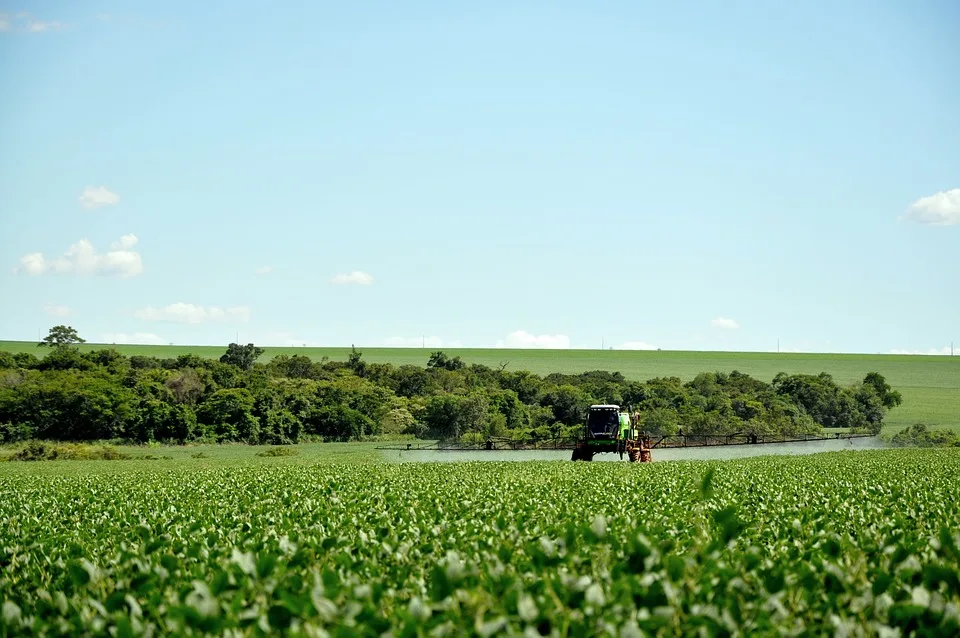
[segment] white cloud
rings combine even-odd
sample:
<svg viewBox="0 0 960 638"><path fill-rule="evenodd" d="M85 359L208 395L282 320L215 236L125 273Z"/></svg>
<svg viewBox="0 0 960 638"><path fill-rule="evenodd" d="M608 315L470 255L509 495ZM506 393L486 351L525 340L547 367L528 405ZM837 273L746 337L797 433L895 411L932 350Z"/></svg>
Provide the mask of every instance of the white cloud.
<svg viewBox="0 0 960 638"><path fill-rule="evenodd" d="M58 21L49 21L31 20L28 21L27 30L34 33L38 33L48 31L61 29L64 25Z"/></svg>
<svg viewBox="0 0 960 638"><path fill-rule="evenodd" d="M133 334L121 333L105 333L101 335L101 343L108 344L122 344L145 345L165 345L167 342L157 335L152 333L144 333L138 332Z"/></svg>
<svg viewBox="0 0 960 638"><path fill-rule="evenodd" d="M942 191L932 195L918 199L908 207L906 215L899 218L902 220L906 220L925 225L942 226L960 224L960 187L946 191Z"/></svg>
<svg viewBox="0 0 960 638"><path fill-rule="evenodd" d="M739 324L733 319L727 318L721 316L714 318L711 322L711 326L727 329L735 329L739 328Z"/></svg>
<svg viewBox="0 0 960 638"><path fill-rule="evenodd" d="M925 351L917 350L910 350L898 349L890 350L887 354L902 355L941 355L939 356L947 355L947 356L951 355L951 346L945 346L941 348L932 348Z"/></svg>
<svg viewBox="0 0 960 638"><path fill-rule="evenodd" d="M111 244L111 249L117 251L129 250L135 246L138 242L137 236L131 233L122 236L118 241Z"/></svg>
<svg viewBox="0 0 960 638"><path fill-rule="evenodd" d="M628 341L614 348L618 350L657 350L658 348L651 344L641 341Z"/></svg>
<svg viewBox="0 0 960 638"><path fill-rule="evenodd" d="M541 349L570 349L570 339L568 336L559 334L555 335L534 335L523 330L519 330L509 333L505 340L498 341L495 347L500 348Z"/></svg>
<svg viewBox="0 0 960 638"><path fill-rule="evenodd" d="M66 26L66 25L59 21L52 21L38 20L33 18L29 12L21 11L14 16L8 13L0 13L0 32L6 32L15 30L33 33L39 33L49 31L59 30Z"/></svg>
<svg viewBox="0 0 960 638"><path fill-rule="evenodd" d="M119 201L119 196L115 193L103 186L95 187L91 186L87 186L78 198L83 207L89 209L93 209L109 205L116 205Z"/></svg>
<svg viewBox="0 0 960 638"><path fill-rule="evenodd" d="M45 312L49 315L59 317L65 317L71 315L71 310L67 306L48 303L44 306Z"/></svg>
<svg viewBox="0 0 960 638"><path fill-rule="evenodd" d="M181 302L177 302L162 308L148 307L136 310L134 314L137 318L148 321L164 321L189 324L197 324L212 321L246 323L250 316L250 309L245 306L223 308L214 306L207 307Z"/></svg>
<svg viewBox="0 0 960 638"><path fill-rule="evenodd" d="M273 270L273 266L266 266L260 267L255 270L255 274L260 275L265 275L271 273Z"/></svg>
<svg viewBox="0 0 960 638"><path fill-rule="evenodd" d="M463 344L459 341L444 342L439 336L428 336L426 337L391 337L384 340L382 344L386 347L399 348L419 348L423 347L430 348L462 348Z"/></svg>
<svg viewBox="0 0 960 638"><path fill-rule="evenodd" d="M31 275L56 274L101 275L113 275L123 277L135 276L141 274L143 270L141 255L132 249L139 239L130 233L111 245L111 250L104 254L98 254L90 241L83 239L70 246L63 256L55 259L46 259L41 251L24 255L20 260L20 266L13 269L15 274L23 273Z"/></svg>
<svg viewBox="0 0 960 638"><path fill-rule="evenodd" d="M340 285L350 284L363 285L370 285L373 281L372 275L359 271L354 271L350 273L341 273L334 276L330 281L331 284Z"/></svg>

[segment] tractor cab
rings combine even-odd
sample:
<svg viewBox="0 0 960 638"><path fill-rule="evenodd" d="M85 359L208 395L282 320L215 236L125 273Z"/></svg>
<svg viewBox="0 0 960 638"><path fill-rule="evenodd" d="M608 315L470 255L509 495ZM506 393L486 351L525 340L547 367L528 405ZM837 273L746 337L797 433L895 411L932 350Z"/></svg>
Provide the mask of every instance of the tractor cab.
<svg viewBox="0 0 960 638"><path fill-rule="evenodd" d="M631 462L641 461L646 462L652 461L649 439L637 430L628 411L621 411L620 406L612 404L596 404L589 407L583 434L576 443L572 455L572 460L592 461L595 454L602 453L619 453L621 458L627 453Z"/></svg>
<svg viewBox="0 0 960 638"><path fill-rule="evenodd" d="M585 432L586 438L590 439L613 440L617 440L621 421L620 414L620 409L618 405L605 405L591 405L588 411Z"/></svg>

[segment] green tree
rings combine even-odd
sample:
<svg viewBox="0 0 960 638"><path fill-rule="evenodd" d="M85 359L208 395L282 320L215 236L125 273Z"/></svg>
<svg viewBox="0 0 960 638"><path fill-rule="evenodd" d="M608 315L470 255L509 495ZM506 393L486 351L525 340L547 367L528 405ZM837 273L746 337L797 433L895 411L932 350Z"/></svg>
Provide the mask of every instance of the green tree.
<svg viewBox="0 0 960 638"><path fill-rule="evenodd" d="M135 438L140 442L159 441L173 441L181 443L193 437L196 429L196 417L192 409L185 405L174 405L158 399L148 398L141 402L139 409L138 420L133 432Z"/></svg>
<svg viewBox="0 0 960 638"><path fill-rule="evenodd" d="M41 370L94 370L98 365L75 348L63 346L64 347L56 347L50 352L37 364L37 368Z"/></svg>
<svg viewBox="0 0 960 638"><path fill-rule="evenodd" d="M217 441L243 441L253 443L258 442L260 423L253 413L254 398L247 389L222 389L215 392L202 403L197 411L197 420L206 427L206 431L214 435Z"/></svg>
<svg viewBox="0 0 960 638"><path fill-rule="evenodd" d="M436 388L437 384L429 372L421 367L408 364L404 364L394 369L390 376L389 382L397 395L406 397L423 396L429 394L432 389Z"/></svg>
<svg viewBox="0 0 960 638"><path fill-rule="evenodd" d="M863 383L874 388L876 393L884 407L888 409L894 408L902 403L902 394L898 391L894 391L882 375L876 372L870 372L864 378Z"/></svg>
<svg viewBox="0 0 960 638"><path fill-rule="evenodd" d="M47 336L38 344L38 347L49 347L62 348L81 343L86 343L86 340L80 337L76 329L70 326L58 325L50 329Z"/></svg>
<svg viewBox="0 0 960 638"><path fill-rule="evenodd" d="M439 368L454 371L463 369L466 366L459 356L451 358L441 351L437 351L432 353L428 361L427 366L429 368Z"/></svg>
<svg viewBox="0 0 960 638"><path fill-rule="evenodd" d="M542 405L549 406L552 410L556 421L568 426L585 423L586 414L591 401L587 394L577 386L566 384L554 388L545 395L541 401Z"/></svg>
<svg viewBox="0 0 960 638"><path fill-rule="evenodd" d="M664 434L669 435L678 433L679 427L679 416L676 410L668 408L656 408L641 412L641 429L650 434Z"/></svg>
<svg viewBox="0 0 960 638"><path fill-rule="evenodd" d="M381 420L381 432L384 434L402 434L413 433L415 430L416 420L406 407L398 406L388 410Z"/></svg>
<svg viewBox="0 0 960 638"><path fill-rule="evenodd" d="M307 432L321 436L328 440L345 441L353 438L358 439L374 430L375 424L367 417L357 410L345 406L341 404L329 406L323 406L312 409L305 422Z"/></svg>
<svg viewBox="0 0 960 638"><path fill-rule="evenodd" d="M347 366L354 372L354 374L359 377L364 377L365 375L367 364L362 359L362 352L355 349L355 346L351 345L351 352L348 358Z"/></svg>
<svg viewBox="0 0 960 638"><path fill-rule="evenodd" d="M282 354L273 358L268 365L272 375L289 378L319 379L320 375L313 362L309 357L302 355L297 355L291 356Z"/></svg>
<svg viewBox="0 0 960 638"><path fill-rule="evenodd" d="M463 421L461 417L461 397L450 394L439 394L430 398L427 403L423 421L430 435L443 439L456 439L465 431Z"/></svg>
<svg viewBox="0 0 960 638"><path fill-rule="evenodd" d="M228 344L227 351L219 358L219 362L233 365L245 371L251 369L256 361L266 351L262 348L256 347L253 343L249 343L243 346L235 343Z"/></svg>

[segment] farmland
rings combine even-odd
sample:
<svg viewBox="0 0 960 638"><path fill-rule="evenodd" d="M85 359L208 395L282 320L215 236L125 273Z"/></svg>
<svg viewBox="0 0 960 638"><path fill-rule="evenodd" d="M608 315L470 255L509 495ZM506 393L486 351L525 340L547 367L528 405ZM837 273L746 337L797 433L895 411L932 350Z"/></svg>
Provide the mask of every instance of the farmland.
<svg viewBox="0 0 960 638"><path fill-rule="evenodd" d="M854 383L870 371L880 372L903 395L903 403L888 414L885 420L885 432L892 432L921 421L930 426L960 428L960 356L762 353L651 351L452 349L443 351L452 356L460 356L467 364L476 363L496 368L505 363L507 370L528 370L536 374L575 373L591 370L619 371L629 379L644 380L659 376L676 376L687 382L701 372L737 370L768 382L779 372L811 374L830 373L838 383ZM111 346L126 356L174 357L185 353L214 359L224 353L224 346L155 346L82 344L79 348L84 351ZM366 362L424 366L432 351L416 348L360 348ZM261 360L266 361L279 355L302 355L319 362L324 356L334 361L346 361L351 348L316 348L268 347ZM21 352L42 355L34 342L0 341L0 351Z"/></svg>
<svg viewBox="0 0 960 638"><path fill-rule="evenodd" d="M241 632L245 636L290 630L293 635L602 635L796 635L816 630L841 635L884 635L886 628L948 636L960 631L958 574L960 449L835 452L805 457L763 457L734 461L633 464L555 462L419 464L262 461L250 464L189 466L189 461L2 463L0 478L0 597L4 602L0 633L139 635Z"/></svg>

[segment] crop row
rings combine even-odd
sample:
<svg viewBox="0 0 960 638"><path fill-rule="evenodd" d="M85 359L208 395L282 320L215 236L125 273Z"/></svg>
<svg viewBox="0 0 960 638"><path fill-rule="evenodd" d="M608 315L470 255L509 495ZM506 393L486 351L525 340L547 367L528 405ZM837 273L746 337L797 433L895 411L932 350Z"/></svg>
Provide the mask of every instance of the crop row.
<svg viewBox="0 0 960 638"><path fill-rule="evenodd" d="M137 635L212 633L321 635L694 635L794 635L823 632L840 635L956 635L960 630L959 450L894 450L751 459L724 463L580 464L557 462L254 467L62 476L0 476L0 596L3 600L2 632Z"/></svg>

